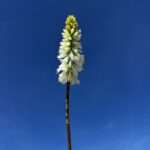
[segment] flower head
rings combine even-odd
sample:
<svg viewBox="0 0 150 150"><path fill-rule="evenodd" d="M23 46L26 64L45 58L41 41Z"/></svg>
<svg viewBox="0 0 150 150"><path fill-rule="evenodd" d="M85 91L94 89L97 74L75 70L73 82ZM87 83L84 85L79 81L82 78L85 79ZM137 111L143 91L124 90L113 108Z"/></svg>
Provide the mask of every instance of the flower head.
<svg viewBox="0 0 150 150"><path fill-rule="evenodd" d="M72 84L76 84L79 83L78 76L79 72L83 70L82 69L84 62L84 56L82 53L81 48L81 41L80 43L81 37L81 31L78 27L78 23L76 19L73 15L69 15L66 20L65 24L65 28L63 29L62 36L63 37L61 43L60 41L59 53L57 57L59 60L61 64L59 66L57 70L58 75L58 79L60 83L64 84L68 82Z"/></svg>

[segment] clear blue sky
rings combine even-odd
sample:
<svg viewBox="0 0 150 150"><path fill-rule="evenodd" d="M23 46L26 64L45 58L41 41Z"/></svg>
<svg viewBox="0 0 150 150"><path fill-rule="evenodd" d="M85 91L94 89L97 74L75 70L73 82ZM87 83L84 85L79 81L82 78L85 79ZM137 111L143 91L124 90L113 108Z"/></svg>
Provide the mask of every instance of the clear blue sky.
<svg viewBox="0 0 150 150"><path fill-rule="evenodd" d="M64 106L64 98L65 87L57 82L56 71L59 62L56 59L59 43L61 39L61 32L63 28L65 19L68 14L74 14L78 19L83 35L82 41L84 53L86 57L86 63L83 71L80 75L81 85L72 87L71 92L71 114L73 150L149 150L150 148L150 50L150 0L144 0L74 0L1 0L0 3L0 150L66 150L66 136Z"/></svg>

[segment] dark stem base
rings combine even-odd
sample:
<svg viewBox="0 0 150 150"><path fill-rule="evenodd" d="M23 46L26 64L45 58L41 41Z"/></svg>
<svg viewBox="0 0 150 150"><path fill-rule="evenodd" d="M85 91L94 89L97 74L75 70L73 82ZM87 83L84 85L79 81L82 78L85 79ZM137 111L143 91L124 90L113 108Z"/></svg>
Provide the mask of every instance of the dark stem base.
<svg viewBox="0 0 150 150"><path fill-rule="evenodd" d="M66 102L65 106L66 116L66 124L67 138L68 150L72 150L71 139L71 134L70 119L70 84L71 83L67 82L66 87Z"/></svg>

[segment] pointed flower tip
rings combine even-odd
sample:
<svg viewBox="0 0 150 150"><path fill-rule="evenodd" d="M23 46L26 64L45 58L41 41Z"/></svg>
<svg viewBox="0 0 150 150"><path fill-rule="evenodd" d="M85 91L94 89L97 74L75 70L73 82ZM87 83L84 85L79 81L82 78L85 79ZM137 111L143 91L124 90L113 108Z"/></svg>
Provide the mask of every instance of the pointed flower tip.
<svg viewBox="0 0 150 150"><path fill-rule="evenodd" d="M66 20L65 25L66 23L66 29L71 30L73 28L77 28L78 27L78 23L76 17L73 15L69 15Z"/></svg>
<svg viewBox="0 0 150 150"><path fill-rule="evenodd" d="M66 23L70 22L71 20L71 22L74 21L75 22L76 21L76 17L73 15L68 15L66 19Z"/></svg>

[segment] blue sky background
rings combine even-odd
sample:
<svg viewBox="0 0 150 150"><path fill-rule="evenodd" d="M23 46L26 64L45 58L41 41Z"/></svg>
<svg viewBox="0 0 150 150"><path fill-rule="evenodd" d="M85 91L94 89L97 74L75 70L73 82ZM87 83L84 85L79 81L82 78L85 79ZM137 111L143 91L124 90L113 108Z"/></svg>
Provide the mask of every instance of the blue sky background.
<svg viewBox="0 0 150 150"><path fill-rule="evenodd" d="M150 0L98 0L36 0L1 0L0 3L0 150L66 150L66 136L64 106L64 98L65 87L61 85L57 82L56 69L59 63L56 59L59 43L61 39L61 32L64 26L64 22L68 14L75 14L81 27L83 36L82 40L83 50L86 57L86 63L84 67L84 71L80 74L81 85L72 87L71 92L71 119L73 147L74 150L150 150L150 144L150 81Z"/></svg>

